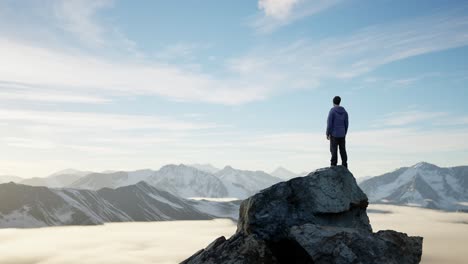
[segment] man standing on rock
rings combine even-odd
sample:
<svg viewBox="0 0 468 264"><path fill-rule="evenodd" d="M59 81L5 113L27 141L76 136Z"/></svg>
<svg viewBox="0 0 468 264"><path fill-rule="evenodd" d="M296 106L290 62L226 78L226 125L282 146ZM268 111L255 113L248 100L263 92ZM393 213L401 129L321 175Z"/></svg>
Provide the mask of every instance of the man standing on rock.
<svg viewBox="0 0 468 264"><path fill-rule="evenodd" d="M348 120L348 114L344 108L340 104L342 99L338 96L334 96L333 101L334 107L329 111L326 134L327 138L330 142L331 160L331 166L336 166L338 161L337 150L339 146L342 163L343 166L347 167L347 156L345 144L345 140L348 128L349 121Z"/></svg>

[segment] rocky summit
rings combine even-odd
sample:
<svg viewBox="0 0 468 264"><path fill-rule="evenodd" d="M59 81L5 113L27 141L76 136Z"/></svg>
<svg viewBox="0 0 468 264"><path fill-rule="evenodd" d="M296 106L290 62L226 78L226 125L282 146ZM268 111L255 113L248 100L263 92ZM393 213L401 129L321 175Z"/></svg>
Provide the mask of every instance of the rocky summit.
<svg viewBox="0 0 468 264"><path fill-rule="evenodd" d="M373 233L366 211L368 203L367 197L358 186L354 177L344 166L320 169L304 177L300 177L276 184L243 201L240 208L237 232L230 238L221 237L183 262L187 264L210 263L338 263L389 263L402 264L419 263L422 255L422 237L411 237L399 232L388 230Z"/></svg>

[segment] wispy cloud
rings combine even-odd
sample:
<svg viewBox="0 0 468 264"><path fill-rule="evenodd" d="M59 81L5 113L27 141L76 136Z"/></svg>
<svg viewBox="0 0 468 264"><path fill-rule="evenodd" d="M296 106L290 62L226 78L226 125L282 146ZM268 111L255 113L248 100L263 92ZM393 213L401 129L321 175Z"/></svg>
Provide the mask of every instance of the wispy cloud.
<svg viewBox="0 0 468 264"><path fill-rule="evenodd" d="M468 31L468 17L465 12L459 11L444 12L395 23L376 25L351 33L346 36L313 41L304 39L280 46L276 45L259 47L244 55L230 60L228 64L231 69L236 72L244 79L260 81L272 90L279 87L284 89L311 88L318 87L321 82L328 79L343 79L352 78L366 74L383 65L416 56L468 45L468 35L459 33ZM406 85L417 80L405 80L399 85Z"/></svg>
<svg viewBox="0 0 468 264"><path fill-rule="evenodd" d="M436 112L416 110L410 110L412 111L394 112L386 115L379 121L375 125L380 126L378 125L389 126L405 126L426 121L432 121L447 117L449 114L446 112Z"/></svg>
<svg viewBox="0 0 468 264"><path fill-rule="evenodd" d="M257 31L261 33L270 33L283 26L293 23L293 22L320 12L325 10L341 2L343 0L258 0L258 6L260 13L255 16L251 22L251 26Z"/></svg>
<svg viewBox="0 0 468 264"><path fill-rule="evenodd" d="M0 81L0 101L4 101L4 104L8 103L12 104L13 102L22 101L40 102L57 103L70 103L93 104L100 104L107 103L111 101L111 99L95 95L85 95L77 93L72 93L65 91L58 91L50 89L38 89L33 86L23 86L18 88L16 84L6 83L8 84L2 84Z"/></svg>
<svg viewBox="0 0 468 264"><path fill-rule="evenodd" d="M266 16L270 16L275 18L278 19L285 19L291 15L291 12L294 6L296 5L301 1L297 0L259 0L258 5L259 9L263 11L264 12Z"/></svg>
<svg viewBox="0 0 468 264"><path fill-rule="evenodd" d="M0 1L0 31L2 39L17 40L24 43L28 43L38 47L57 48L61 48L70 51L76 51L76 49L84 49L99 53L118 55L125 51L126 56L142 57L142 53L138 50L136 42L130 39L114 24L109 21L104 19L103 13L114 6L114 0L51 0L43 1L25 0L20 3L10 0Z"/></svg>
<svg viewBox="0 0 468 264"><path fill-rule="evenodd" d="M99 24L96 18L96 13L102 9L108 7L112 4L112 0L69 0L65 1L59 0L52 2L54 13L59 20L58 24L65 30L77 36L82 41L90 45L103 45L105 41L104 33L107 29Z"/></svg>
<svg viewBox="0 0 468 264"><path fill-rule="evenodd" d="M263 98L264 94L258 92L259 83L244 83L239 80L221 80L209 75L165 64L150 64L127 61L110 61L105 59L88 56L79 52L75 54L30 46L22 43L3 40L0 39L0 54L7 63L0 63L0 80L4 82L17 83L24 83L30 86L38 85L78 92L88 91L93 92L98 90L113 95L156 95L182 101L200 101L217 103L234 104L242 103ZM32 67L35 71L29 71Z"/></svg>
<svg viewBox="0 0 468 264"><path fill-rule="evenodd" d="M435 125L442 126L453 126L464 125L468 125L468 116L461 116L457 115L457 116L454 115L453 114L451 118L441 119L434 122Z"/></svg>
<svg viewBox="0 0 468 264"><path fill-rule="evenodd" d="M41 110L8 109L2 108L0 112L0 145L3 151L0 155L0 162L3 166L2 172L12 172L29 176L40 176L49 173L53 168L68 167L75 167L77 162L86 167L93 166L124 169L124 168L153 167L166 163L181 162L173 158L187 155L198 157L196 146L191 146L200 136L196 135L227 128L222 125L201 120L193 120L187 117L175 117L156 115L97 113L93 112L49 111Z"/></svg>
<svg viewBox="0 0 468 264"><path fill-rule="evenodd" d="M382 65L414 56L468 45L468 35L459 33L468 31L468 16L462 12L452 11L391 24L378 25L357 31L346 36L315 41L304 39L281 45L270 45L254 48L241 56L229 58L225 61L219 61L219 70L215 73L207 73L199 69L188 68L181 65L135 59L131 56L110 59L67 48L51 47L41 47L32 42L9 37L0 37L0 55L5 63L0 63L0 81L7 83L22 83L28 85L28 89L21 92L30 94L43 93L58 101L87 101L93 103L104 98L72 98L72 95L87 93L105 95L105 98L134 95L158 96L177 101L193 101L234 105L261 100L296 89L311 89L319 87L325 79L350 78L365 74ZM285 7L263 2L262 7L269 10L269 16L292 16L296 7L306 3L301 1L292 1L290 10L283 14L279 10ZM178 45L165 55L190 53L194 46ZM102 3L90 11L78 17L89 17L106 4ZM403 80L402 86L416 80ZM7 95L3 97L20 97L14 94Z"/></svg>
<svg viewBox="0 0 468 264"><path fill-rule="evenodd" d="M97 130L101 129L114 130L156 129L175 131L180 130L191 130L215 128L219 126L212 123L190 122L186 122L172 119L167 117L163 117L143 115L133 115L96 113L76 112L52 111L13 110L9 109L0 109L0 121L19 122L19 125L23 124L30 125L32 124L59 127L65 127L69 129L88 129Z"/></svg>
<svg viewBox="0 0 468 264"><path fill-rule="evenodd" d="M420 127L423 125L429 126L433 129L443 127L450 128L454 126L464 125L468 124L468 116L451 112L433 111L427 111L416 109L412 110L402 111L388 113L378 120L375 121L372 125L372 127Z"/></svg>

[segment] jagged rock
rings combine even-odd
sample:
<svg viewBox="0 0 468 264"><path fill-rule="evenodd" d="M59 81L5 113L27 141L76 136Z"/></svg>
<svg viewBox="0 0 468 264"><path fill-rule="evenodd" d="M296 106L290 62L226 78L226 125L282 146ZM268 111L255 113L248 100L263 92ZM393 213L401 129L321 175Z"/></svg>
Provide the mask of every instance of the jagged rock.
<svg viewBox="0 0 468 264"><path fill-rule="evenodd" d="M265 241L256 237L255 235L251 235L247 236L243 234L239 233L233 236L227 241L223 236L217 239L206 248L198 252L188 259L181 263L204 263L209 264L230 263L234 264L247 263L269 263L274 264L279 263L273 255Z"/></svg>
<svg viewBox="0 0 468 264"><path fill-rule="evenodd" d="M237 232L228 240L221 237L182 263L190 264L207 263L316 263L385 263L406 264L419 263L422 253L422 237L409 237L405 234L389 230L373 233L366 213L367 197L358 186L353 176L346 168L339 166L315 171L307 176L276 184L245 200L241 206Z"/></svg>
<svg viewBox="0 0 468 264"><path fill-rule="evenodd" d="M405 234L389 230L372 233L350 228L323 226L319 226L311 224L307 224L300 226L296 226L291 228L287 239L297 242L308 254L313 259L313 263L319 264L338 263L342 264L351 263L419 263L422 253L422 239L418 237L409 237Z"/></svg>
<svg viewBox="0 0 468 264"><path fill-rule="evenodd" d="M248 234L255 233L266 239L277 236L281 232L292 226L310 223L321 225L339 226L357 228L372 231L366 211L368 203L366 195L360 189L351 173L345 167L337 167L333 169L322 169L310 174L306 177L300 177L274 185L247 199L241 204L237 232Z"/></svg>

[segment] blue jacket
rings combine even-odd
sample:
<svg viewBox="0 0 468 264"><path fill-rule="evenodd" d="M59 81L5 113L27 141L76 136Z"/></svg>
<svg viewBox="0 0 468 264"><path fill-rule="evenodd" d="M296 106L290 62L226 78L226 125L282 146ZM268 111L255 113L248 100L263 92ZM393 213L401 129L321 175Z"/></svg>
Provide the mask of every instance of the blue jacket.
<svg viewBox="0 0 468 264"><path fill-rule="evenodd" d="M344 108L340 106L334 106L330 111L328 116L327 125L326 135L328 136L330 135L334 137L345 137L347 133L349 123L348 118L348 114Z"/></svg>

